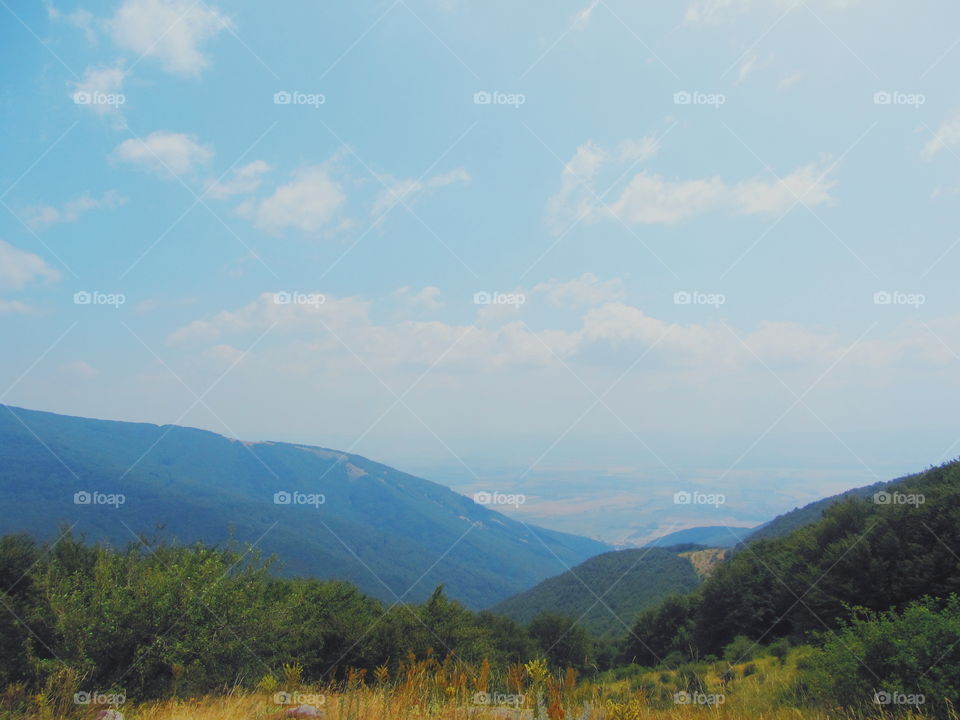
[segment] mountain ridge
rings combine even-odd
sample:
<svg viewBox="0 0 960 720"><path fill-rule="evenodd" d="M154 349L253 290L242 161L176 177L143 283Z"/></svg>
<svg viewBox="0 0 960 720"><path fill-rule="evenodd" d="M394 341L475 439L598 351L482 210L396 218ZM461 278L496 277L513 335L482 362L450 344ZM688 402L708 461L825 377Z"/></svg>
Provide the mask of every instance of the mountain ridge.
<svg viewBox="0 0 960 720"><path fill-rule="evenodd" d="M62 523L76 522L79 532L122 545L157 529L183 542L223 542L232 533L280 557L286 574L343 579L384 600L423 601L437 584L444 583L452 595L471 607L487 606L610 547L600 542L522 523L440 485L361 456L324 447L275 441L243 441L198 428L75 417L5 405L0 412L0 480L5 496L20 512L0 515L0 533L24 531L52 538ZM73 503L75 493L125 494L125 502L117 506ZM300 503L296 493L318 496L314 505ZM289 504L275 502L277 493L290 493Z"/></svg>

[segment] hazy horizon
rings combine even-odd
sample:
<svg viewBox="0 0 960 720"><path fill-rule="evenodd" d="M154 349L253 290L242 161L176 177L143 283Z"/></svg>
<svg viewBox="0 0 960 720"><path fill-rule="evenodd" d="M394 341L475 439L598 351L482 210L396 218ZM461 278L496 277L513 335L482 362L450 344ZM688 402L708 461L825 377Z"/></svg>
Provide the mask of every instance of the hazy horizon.
<svg viewBox="0 0 960 720"><path fill-rule="evenodd" d="M954 413L960 355L960 290L955 281L960 115L952 83L960 58L953 33L960 7L926 15L895 3L690 0L667 7L572 0L540 7L436 0L282 9L241 2L222 8L173 0L120 0L12 4L0 37L13 62L1 69L5 161L0 171L0 321L9 340L0 362L0 401L20 406L95 417L191 425L246 439L307 442L358 453L469 493L484 489L527 494L521 513L546 525L613 539L681 524L753 524L826 494L915 471L960 454ZM688 486L728 496L724 511L661 517L662 499Z"/></svg>

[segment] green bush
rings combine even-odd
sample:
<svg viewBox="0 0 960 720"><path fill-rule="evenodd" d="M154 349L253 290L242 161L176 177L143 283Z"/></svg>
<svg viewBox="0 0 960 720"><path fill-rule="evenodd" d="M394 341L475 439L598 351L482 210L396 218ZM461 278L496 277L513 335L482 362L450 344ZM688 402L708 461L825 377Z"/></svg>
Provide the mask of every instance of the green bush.
<svg viewBox="0 0 960 720"><path fill-rule="evenodd" d="M814 696L826 705L842 705L875 712L905 713L918 708L933 717L948 717L949 705L960 706L960 599L952 595L946 600L926 599L910 604L901 612L890 611L882 613L860 611L836 633L825 637L822 649L812 655L801 676Z"/></svg>

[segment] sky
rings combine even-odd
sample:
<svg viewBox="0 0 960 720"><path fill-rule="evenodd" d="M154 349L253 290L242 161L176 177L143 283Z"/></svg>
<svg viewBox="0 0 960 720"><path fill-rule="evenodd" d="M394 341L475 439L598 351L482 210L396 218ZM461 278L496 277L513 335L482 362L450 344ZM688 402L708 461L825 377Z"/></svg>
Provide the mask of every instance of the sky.
<svg viewBox="0 0 960 720"><path fill-rule="evenodd" d="M523 493L525 503L505 509L553 527L624 543L689 525L753 525L825 494L915 471L960 455L956 416L960 362L957 203L960 186L960 6L941 0L685 0L675 3L580 0L533 2L426 0L340 3L162 0L95 2L0 0L0 333L0 403L91 417L197 426L249 440L290 440L356 452L462 490ZM676 506L674 493L698 490L727 498L725 504Z"/></svg>

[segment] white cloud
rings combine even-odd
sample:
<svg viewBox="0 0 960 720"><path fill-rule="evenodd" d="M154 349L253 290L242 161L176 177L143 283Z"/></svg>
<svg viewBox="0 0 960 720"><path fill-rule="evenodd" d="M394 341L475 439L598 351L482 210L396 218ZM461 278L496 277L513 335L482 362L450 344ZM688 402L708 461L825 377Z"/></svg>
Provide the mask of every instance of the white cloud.
<svg viewBox="0 0 960 720"><path fill-rule="evenodd" d="M797 71L783 77L778 81L778 90L786 90L796 85L802 80L803 76L801 72Z"/></svg>
<svg viewBox="0 0 960 720"><path fill-rule="evenodd" d="M757 436L794 401L764 364L798 392L819 382L816 412L832 425L846 416L851 400L895 400L882 389L901 386L922 371L930 383L954 388L956 358L919 322L861 342L814 327L787 322L764 322L748 327L724 324L714 310L692 313L686 308L669 310L661 317L621 300L607 301L579 312L541 313L459 322L417 319L412 309L400 318L392 296L380 308L360 298L327 298L323 305L275 304L269 292L241 307L199 318L170 335L171 353L204 362L214 378L237 357L237 348L250 350L229 382L238 390L255 388L274 413L318 397L344 408L335 432L360 434L394 401L389 391L371 380L371 371L396 392L424 378L411 407L431 426L447 432L524 431L558 437L591 401L571 372L597 391L621 383L607 401L636 428L676 428L688 432L707 414L702 428L736 428ZM928 318L926 322L951 347L960 343L960 317L949 327ZM800 408L783 421L793 426L807 422L807 413ZM409 417L400 411L394 419L400 432L408 428ZM528 306L546 304L546 294L528 300ZM603 428L605 414L599 415L592 431ZM623 372L642 358L636 372Z"/></svg>
<svg viewBox="0 0 960 720"><path fill-rule="evenodd" d="M591 140L577 148L572 159L565 165L561 178L561 186L559 192L548 200L546 213L548 224L553 232L558 234L564 231L573 223L590 215L593 209L593 198L586 189L591 186L600 169L607 160L607 153Z"/></svg>
<svg viewBox="0 0 960 720"><path fill-rule="evenodd" d="M194 136L166 131L157 131L152 133L144 140L133 138L124 141L117 146L113 152L113 157L162 176L178 175L190 173L197 167L208 163L214 155L213 151L209 146L200 144Z"/></svg>
<svg viewBox="0 0 960 720"><path fill-rule="evenodd" d="M92 13L86 10L79 9L69 13L65 13L60 11L47 1L46 4L48 17L51 21L58 22L63 22L76 28L83 32L87 41L92 44L96 42L95 19Z"/></svg>
<svg viewBox="0 0 960 720"><path fill-rule="evenodd" d="M554 234L560 234L578 221L591 219L596 212L597 196L602 195L602 191L596 191L593 186L601 170L607 165L628 163L636 164L655 156L659 150L659 143L653 136L647 136L640 139L628 139L621 142L614 152L609 152L590 140L578 147L570 161L566 164L562 173L560 190L548 200L546 211L547 223Z"/></svg>
<svg viewBox="0 0 960 720"><path fill-rule="evenodd" d="M108 115L120 118L120 108L125 104L126 99L122 91L126 74L123 68L123 61L118 61L114 66L88 66L85 70L83 78L73 84L70 95L76 105L84 107L101 116Z"/></svg>
<svg viewBox="0 0 960 720"><path fill-rule="evenodd" d="M403 304L418 310L437 311L444 305L440 299L441 292L439 288L432 286L427 286L416 292L409 286L405 286L398 289L394 292L394 296Z"/></svg>
<svg viewBox="0 0 960 720"><path fill-rule="evenodd" d="M31 314L35 312L34 308L22 302L18 301L5 300L0 297L0 315Z"/></svg>
<svg viewBox="0 0 960 720"><path fill-rule="evenodd" d="M923 149L922 155L925 159L929 159L933 157L943 150L955 145L960 144L960 115L955 117L942 123L936 132L934 136Z"/></svg>
<svg viewBox="0 0 960 720"><path fill-rule="evenodd" d="M197 3L190 0L125 0L106 25L111 36L117 45L140 55L156 59L167 71L180 74L197 74L207 66L210 61L200 48L203 43L231 25L230 19L204 3Z"/></svg>
<svg viewBox="0 0 960 720"><path fill-rule="evenodd" d="M720 177L685 181L672 181L644 172L635 176L622 193L619 199L609 205L609 210L602 210L601 214L619 217L628 224L671 224L718 206L727 193L727 189Z"/></svg>
<svg viewBox="0 0 960 720"><path fill-rule="evenodd" d="M258 189L262 181L262 176L272 169L265 161L257 160L232 171L229 178L223 181L211 180L207 185L206 194L215 199L226 199L235 195L252 194Z"/></svg>
<svg viewBox="0 0 960 720"><path fill-rule="evenodd" d="M832 199L829 193L836 183L828 177L828 169L817 163L812 163L797 169L780 179L766 180L754 179L737 184L732 190L738 213L749 215L760 214L777 215L786 211L796 203L801 202L810 207L814 207L831 203Z"/></svg>
<svg viewBox="0 0 960 720"><path fill-rule="evenodd" d="M597 6L600 4L601 0L590 0L590 3L583 9L576 13L571 22L571 29L583 29L588 25Z"/></svg>
<svg viewBox="0 0 960 720"><path fill-rule="evenodd" d="M291 181L281 186L265 199L249 201L240 208L241 215L250 218L259 228L277 235L290 227L306 233L314 233L331 224L347 200L340 183L333 178L326 167L314 166L297 171Z"/></svg>
<svg viewBox="0 0 960 720"><path fill-rule="evenodd" d="M549 304L561 307L574 307L598 305L622 300L625 295L622 282L618 277L607 281L602 281L592 273L584 273L581 277L566 281L554 279L535 285L530 294L543 296Z"/></svg>
<svg viewBox="0 0 960 720"><path fill-rule="evenodd" d="M168 342L175 344L200 340L215 340L226 335L274 328L277 333L305 331L315 333L328 327L338 329L368 326L369 302L354 298L339 298L325 297L323 304L299 303L279 304L276 300L276 293L267 292L261 294L256 300L237 310L221 312L209 320L198 320L180 328L168 337Z"/></svg>
<svg viewBox="0 0 960 720"><path fill-rule="evenodd" d="M66 364L60 367L60 371L65 374L75 378L88 379L93 379L99 374L98 370L85 361L75 361Z"/></svg>
<svg viewBox="0 0 960 720"><path fill-rule="evenodd" d="M59 280L61 274L37 255L17 248L0 239L0 288L18 290L22 289L32 282L39 280L50 282Z"/></svg>
<svg viewBox="0 0 960 720"><path fill-rule="evenodd" d="M387 186L378 195L371 210L371 216L375 218L381 217L401 202L408 206L415 196L426 191L440 188L460 182L467 182L471 179L469 175L462 167L445 174L434 176L424 181L409 179L398 180L390 177L381 178Z"/></svg>
<svg viewBox="0 0 960 720"><path fill-rule="evenodd" d="M739 67L737 79L735 83L737 85L742 84L751 73L756 65L757 59L756 55L751 55L744 60Z"/></svg>
<svg viewBox="0 0 960 720"><path fill-rule="evenodd" d="M780 178L754 178L730 185L718 176L694 179L670 179L646 170L633 176L615 199L604 200L604 190L595 187L600 170L611 161L611 155L590 141L579 147L561 175L561 189L547 203L547 223L554 232L563 232L576 220L596 221L602 218L618 218L628 224L672 224L708 212L721 210L742 215L777 215L786 211L799 201L811 207L832 203L830 192L836 183L829 175L829 156L796 169ZM622 163L631 160L638 162L654 156L658 150L657 142L649 138L643 141L622 144L613 158Z"/></svg>
<svg viewBox="0 0 960 720"><path fill-rule="evenodd" d="M647 136L640 139L628 139L621 142L618 148L617 155L620 161L634 163L646 160L655 156L659 150L660 145L658 140L652 136Z"/></svg>
<svg viewBox="0 0 960 720"><path fill-rule="evenodd" d="M41 230L56 224L65 223L74 223L84 214L90 211L101 209L114 209L121 206L127 202L127 198L114 191L108 191L98 198L85 194L71 200L59 208L47 205L32 206L25 208L22 214L24 222L33 230Z"/></svg>

